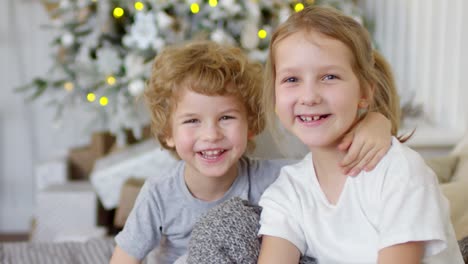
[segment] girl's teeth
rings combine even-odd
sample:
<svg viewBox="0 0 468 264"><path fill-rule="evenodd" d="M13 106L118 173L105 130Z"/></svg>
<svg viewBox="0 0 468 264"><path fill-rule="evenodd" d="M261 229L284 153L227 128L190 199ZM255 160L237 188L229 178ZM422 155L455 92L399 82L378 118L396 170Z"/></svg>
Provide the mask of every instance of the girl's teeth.
<svg viewBox="0 0 468 264"><path fill-rule="evenodd" d="M317 115L315 116L302 116L301 119L306 122L315 121L319 120L321 117Z"/></svg>

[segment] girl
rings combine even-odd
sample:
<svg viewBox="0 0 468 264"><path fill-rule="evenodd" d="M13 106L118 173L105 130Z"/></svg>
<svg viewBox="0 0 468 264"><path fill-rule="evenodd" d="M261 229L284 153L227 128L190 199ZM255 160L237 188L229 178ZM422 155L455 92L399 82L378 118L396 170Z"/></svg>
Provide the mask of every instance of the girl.
<svg viewBox="0 0 468 264"><path fill-rule="evenodd" d="M262 236L262 246L258 263L298 263L300 255L313 256L321 263L443 263L463 263L450 221L447 201L439 191L437 179L418 154L401 144L402 138L393 138L391 148L373 171L360 173L359 177L351 178L343 174L337 165L343 154L336 150L336 146L349 129L367 111L379 111L392 122L392 134L396 135L399 125L399 103L396 88L388 65L380 54L373 50L368 33L359 23L333 9L315 6L309 7L293 15L277 29L272 38L267 66L264 107L267 114L276 112L281 123L311 149L309 154L300 162L283 168L278 179L266 190L259 203L263 208L259 232ZM273 124L274 114L266 123Z"/></svg>

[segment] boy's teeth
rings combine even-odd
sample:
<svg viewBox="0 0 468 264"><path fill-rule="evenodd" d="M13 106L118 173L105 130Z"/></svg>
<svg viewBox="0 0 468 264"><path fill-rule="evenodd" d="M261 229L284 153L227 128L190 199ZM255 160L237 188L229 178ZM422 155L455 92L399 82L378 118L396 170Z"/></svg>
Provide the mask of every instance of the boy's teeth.
<svg viewBox="0 0 468 264"><path fill-rule="evenodd" d="M222 152L222 150L210 150L206 151L203 151L201 152L203 156L207 157L208 156L217 156L221 154Z"/></svg>

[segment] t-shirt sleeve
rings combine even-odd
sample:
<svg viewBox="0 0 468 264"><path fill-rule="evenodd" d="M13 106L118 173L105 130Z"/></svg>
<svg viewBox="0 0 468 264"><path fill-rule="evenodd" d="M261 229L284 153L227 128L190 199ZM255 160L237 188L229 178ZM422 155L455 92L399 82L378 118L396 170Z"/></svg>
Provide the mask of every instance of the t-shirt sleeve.
<svg viewBox="0 0 468 264"><path fill-rule="evenodd" d="M136 200L133 208L127 219L126 223L123 229L115 238L117 245L130 255L140 260L141 260L152 250L157 246L158 246L161 238L161 214L159 206L156 199L157 195L156 195L154 183L152 185L150 180L147 180L143 186Z"/></svg>
<svg viewBox="0 0 468 264"><path fill-rule="evenodd" d="M418 158L408 160L398 159L389 166L381 189L380 210L378 221L379 239L379 249L394 245L411 241L425 241L425 257L437 254L447 247L447 237L445 231L447 223L448 203L439 188L434 173Z"/></svg>
<svg viewBox="0 0 468 264"><path fill-rule="evenodd" d="M257 204L261 196L268 186L269 186L278 178L280 171L283 166L291 164L298 161L293 160L279 159L275 160L271 160L251 159L248 166L249 172L251 179L251 201L253 204Z"/></svg>
<svg viewBox="0 0 468 264"><path fill-rule="evenodd" d="M277 237L285 239L294 244L303 255L306 249L306 245L304 233L299 221L301 212L298 208L299 203L294 186L287 174L282 171L278 179L266 189L260 200L259 205L263 208L261 213L259 235L265 235Z"/></svg>

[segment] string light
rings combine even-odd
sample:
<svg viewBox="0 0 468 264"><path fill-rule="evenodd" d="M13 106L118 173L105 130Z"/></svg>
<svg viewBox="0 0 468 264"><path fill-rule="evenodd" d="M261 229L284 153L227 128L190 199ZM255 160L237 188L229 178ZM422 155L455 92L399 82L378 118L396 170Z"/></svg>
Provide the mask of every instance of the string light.
<svg viewBox="0 0 468 264"><path fill-rule="evenodd" d="M303 10L304 9L304 5L302 3L298 3L296 4L295 4L294 8L296 12L299 12Z"/></svg>
<svg viewBox="0 0 468 264"><path fill-rule="evenodd" d="M100 105L102 106L106 106L108 103L108 98L104 96L102 96L99 100Z"/></svg>
<svg viewBox="0 0 468 264"><path fill-rule="evenodd" d="M69 92L73 90L74 88L74 86L72 82L65 82L64 85L64 89Z"/></svg>
<svg viewBox="0 0 468 264"><path fill-rule="evenodd" d="M212 7L216 7L218 3L218 1L216 0L209 0L209 5Z"/></svg>
<svg viewBox="0 0 468 264"><path fill-rule="evenodd" d="M88 93L87 96L87 100L90 102L94 102L96 98L96 95L93 93Z"/></svg>
<svg viewBox="0 0 468 264"><path fill-rule="evenodd" d="M114 85L116 81L115 77L113 76L108 76L106 80L106 82L110 85Z"/></svg>
<svg viewBox="0 0 468 264"><path fill-rule="evenodd" d="M134 8L139 11L140 11L144 9L144 4L142 2L138 1L136 3L135 1Z"/></svg>
<svg viewBox="0 0 468 264"><path fill-rule="evenodd" d="M262 29L258 31L258 37L262 39L266 38L267 36L267 31L263 29Z"/></svg>
<svg viewBox="0 0 468 264"><path fill-rule="evenodd" d="M200 8L198 4L196 3L192 3L190 7L191 11L191 12L195 14L199 12Z"/></svg>
<svg viewBox="0 0 468 264"><path fill-rule="evenodd" d="M116 7L116 9L115 7L113 11L113 15L115 18L119 18L123 16L124 14L124 9L120 7Z"/></svg>

